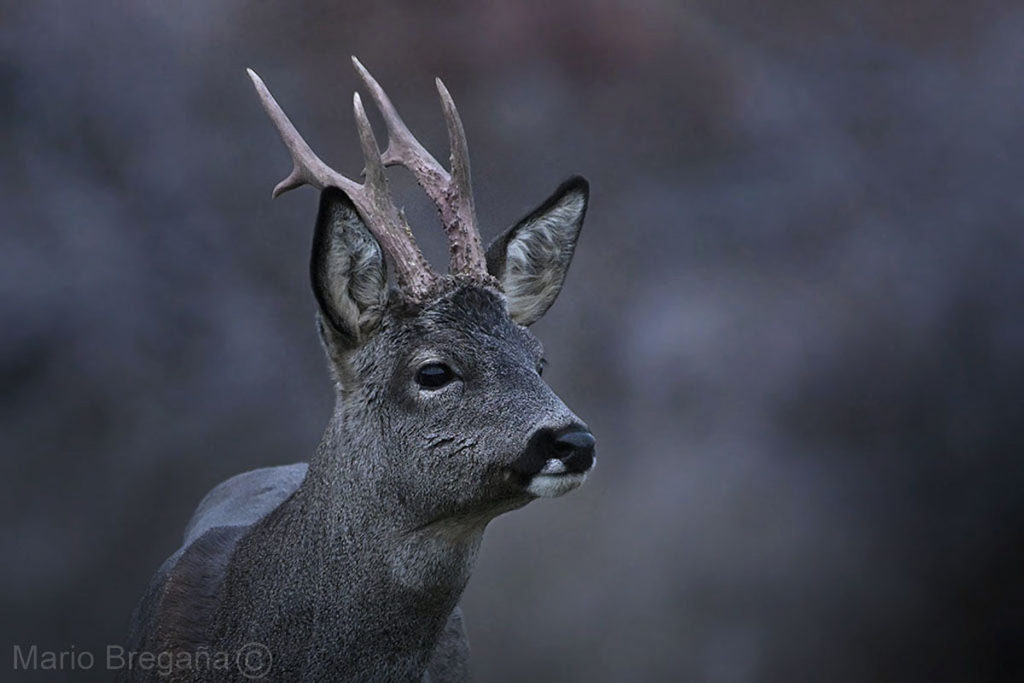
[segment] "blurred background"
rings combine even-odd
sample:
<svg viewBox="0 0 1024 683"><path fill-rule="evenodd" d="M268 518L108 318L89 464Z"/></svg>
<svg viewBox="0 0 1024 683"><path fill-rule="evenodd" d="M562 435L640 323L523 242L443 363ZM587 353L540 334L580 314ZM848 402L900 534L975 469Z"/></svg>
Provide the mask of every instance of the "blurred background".
<svg viewBox="0 0 1024 683"><path fill-rule="evenodd" d="M585 488L558 501L542 501L493 522L463 603L480 681L1010 681L1024 678L1024 453L1024 8L1013 2L663 0L333 3L209 1L76 3L36 0L0 8L0 591L3 644L97 651L124 638L130 613L156 567L178 546L185 522L206 490L237 471L303 460L314 451L333 400L315 330L306 266L317 200L311 189L269 199L290 163L243 70L253 66L324 159L350 176L362 167L349 104L357 80L347 58L356 53L387 88L412 129L442 159L447 145L432 77L441 74L459 105L469 137L479 212L488 241L575 172L591 179L593 203L562 298L534 329L547 346L549 382L598 435L600 464ZM443 267L444 247L432 208L405 173L391 175L429 257ZM95 670L56 678L107 681L109 673Z"/></svg>

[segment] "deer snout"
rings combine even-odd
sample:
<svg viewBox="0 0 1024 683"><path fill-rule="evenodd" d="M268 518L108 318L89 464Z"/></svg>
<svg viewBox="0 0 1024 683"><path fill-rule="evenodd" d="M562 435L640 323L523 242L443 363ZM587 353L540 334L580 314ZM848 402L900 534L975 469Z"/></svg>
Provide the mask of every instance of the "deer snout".
<svg viewBox="0 0 1024 683"><path fill-rule="evenodd" d="M522 483L528 492L536 496L553 497L561 495L579 486L595 463L595 437L584 425L574 424L560 429L542 428L532 436L524 452L511 464L510 469L519 475Z"/></svg>

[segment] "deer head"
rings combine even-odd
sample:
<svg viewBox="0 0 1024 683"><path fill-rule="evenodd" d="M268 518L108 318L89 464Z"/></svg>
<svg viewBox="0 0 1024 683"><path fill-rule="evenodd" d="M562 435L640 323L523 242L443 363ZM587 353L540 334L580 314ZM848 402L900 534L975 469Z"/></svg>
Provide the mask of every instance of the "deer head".
<svg viewBox="0 0 1024 683"><path fill-rule="evenodd" d="M326 166L303 140L259 77L249 70L263 105L292 156L293 170L274 190L274 196L305 184L321 189L310 268L320 331L338 393L335 415L313 467L353 469L381 500L394 502L406 525L421 526L448 519L485 520L540 496L559 496L581 484L594 463L594 437L541 378L544 363L541 345L527 328L547 311L560 291L580 232L588 200L588 183L581 177L571 178L540 206L483 249L475 215L466 138L456 108L445 86L437 79L451 150L451 171L446 170L411 134L377 80L353 57L355 68L387 125L389 144L381 154L358 93L353 97L356 125L366 165L361 184ZM437 207L451 252L448 275L433 272L416 244L404 215L391 198L385 166L407 167ZM386 260L393 270L395 286L389 289Z"/></svg>

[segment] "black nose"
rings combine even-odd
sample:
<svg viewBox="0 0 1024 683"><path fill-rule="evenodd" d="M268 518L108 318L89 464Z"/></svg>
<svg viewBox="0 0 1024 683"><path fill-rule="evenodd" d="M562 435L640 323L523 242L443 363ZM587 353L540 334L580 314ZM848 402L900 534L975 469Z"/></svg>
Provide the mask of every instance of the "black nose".
<svg viewBox="0 0 1024 683"><path fill-rule="evenodd" d="M577 424L559 429L542 428L536 431L532 436L524 451L509 466L511 470L527 478L539 474L550 460L559 460L564 466L563 473L581 473L590 469L594 463L595 438L585 426Z"/></svg>
<svg viewBox="0 0 1024 683"><path fill-rule="evenodd" d="M592 433L588 430L577 428L555 435L553 445L555 456L565 464L567 472L576 473L585 472L593 466L595 445L596 441Z"/></svg>

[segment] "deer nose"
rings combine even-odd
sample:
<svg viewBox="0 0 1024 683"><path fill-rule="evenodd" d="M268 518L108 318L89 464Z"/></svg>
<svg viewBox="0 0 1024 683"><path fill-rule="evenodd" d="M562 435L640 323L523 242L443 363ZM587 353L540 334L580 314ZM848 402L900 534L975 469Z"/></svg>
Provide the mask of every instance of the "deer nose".
<svg viewBox="0 0 1024 683"><path fill-rule="evenodd" d="M594 462L595 438L589 430L574 427L569 430L555 435L553 446L555 456L564 463L567 473L579 473L587 471L592 467Z"/></svg>
<svg viewBox="0 0 1024 683"><path fill-rule="evenodd" d="M576 423L559 429L545 428L537 430L532 436L524 451L508 466L511 470L527 478L540 474L551 475L584 473L594 466L595 438L586 426Z"/></svg>

